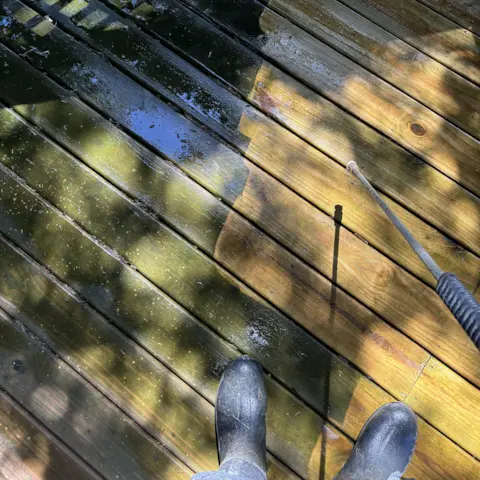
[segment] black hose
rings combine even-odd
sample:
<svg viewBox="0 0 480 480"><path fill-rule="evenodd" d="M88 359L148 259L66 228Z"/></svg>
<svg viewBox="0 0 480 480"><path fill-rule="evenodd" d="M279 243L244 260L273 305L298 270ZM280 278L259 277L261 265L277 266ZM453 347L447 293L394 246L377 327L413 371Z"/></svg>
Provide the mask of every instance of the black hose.
<svg viewBox="0 0 480 480"><path fill-rule="evenodd" d="M442 274L437 285L436 291L443 301L453 314L462 326L468 335L480 350L480 306L473 296L464 286L453 273L446 272Z"/></svg>

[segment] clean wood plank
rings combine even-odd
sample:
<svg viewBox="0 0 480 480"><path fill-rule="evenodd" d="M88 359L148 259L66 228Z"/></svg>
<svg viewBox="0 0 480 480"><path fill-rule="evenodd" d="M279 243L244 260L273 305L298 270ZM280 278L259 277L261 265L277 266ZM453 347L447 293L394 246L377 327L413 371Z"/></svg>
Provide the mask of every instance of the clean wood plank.
<svg viewBox="0 0 480 480"><path fill-rule="evenodd" d="M5 310L23 323L46 343L70 365L159 441L195 470L216 469L217 459L212 405L143 349L124 335L72 293L68 286L61 285L2 236L1 241L2 261L2 287L0 301ZM272 457L269 457L269 470L273 478L298 479L296 475ZM332 431L332 444L340 438Z"/></svg>
<svg viewBox="0 0 480 480"><path fill-rule="evenodd" d="M479 215L478 198L468 194L455 184L377 133L262 60L204 20L171 0L164 0L162 10L153 10L144 2L130 14L137 20L143 19L150 32L168 42L172 42L195 61L200 61L263 110L345 165L351 160L355 160L367 168L367 174L377 186L386 191L419 215L475 250L479 233L471 230L477 228L473 219ZM359 191L357 199L346 182L345 172L325 161L319 153L254 114L245 106L235 107L225 94L220 104L227 104L231 117L240 119L241 140L227 137L251 159L333 217L333 204L344 205L344 222L366 239L404 265L417 261L403 240L370 200ZM435 249L438 244L441 252L432 252L437 259L450 258L451 249L440 235L433 241L432 232L423 234L425 227L401 209L400 214L422 242ZM132 73L140 71L144 79L156 79L152 86L158 90L159 74L136 63L137 51L132 48L133 56L127 55L125 62ZM197 111L205 110L204 101L195 102L195 98L205 99L204 81L197 94L190 97L188 92L180 91L177 96L186 97L195 108L188 113L198 117ZM447 216L443 206L446 200L450 204L460 202L462 207ZM431 281L431 276L424 273L423 266L414 264L414 272L426 281ZM137 35L134 44L141 43L152 56L152 48ZM171 55L161 58L162 71L171 61ZM191 70L185 63L181 68L183 77ZM65 18L57 13L56 19L69 26ZM165 83L170 86L172 74L169 74ZM465 214L464 207L477 205ZM120 21L105 10L113 22ZM157 42L154 52L160 52L162 48ZM216 104L213 100L205 103L209 108ZM230 129L235 133L238 127L235 122ZM52 8L47 11L54 17L56 10ZM453 261L446 269L456 268ZM222 129L228 123L222 118ZM468 225L466 232L462 225L465 221ZM199 119L212 126L204 117ZM170 100L179 102L173 94ZM109 2L122 5L118 0ZM388 163L378 161L388 158ZM188 81L191 92L193 83ZM357 208L360 203L365 210ZM95 44L102 44L97 38ZM245 135L248 143L245 149Z"/></svg>
<svg viewBox="0 0 480 480"><path fill-rule="evenodd" d="M63 480L68 477L80 480L100 480L99 476L93 471L73 453L48 432L45 428L30 415L17 403L4 392L0 392L0 434L1 454L0 475L11 480Z"/></svg>
<svg viewBox="0 0 480 480"><path fill-rule="evenodd" d="M133 224L128 222L125 214L119 214L118 207L118 202L108 201L109 195L102 191L101 185L89 184L85 176L74 170L68 170L62 169L61 160L58 156L52 155L43 150L42 158L52 158L52 164L61 172L61 176L67 178L75 178L77 183L84 186L85 190L82 197L73 194L74 189L69 188L70 193L68 202L63 204L67 206L67 210L71 210L78 215L79 211L79 205L83 205L87 215L82 215L82 220L100 203L105 206L112 204L117 205L117 211L108 211L103 212L107 218L111 218L120 216L122 219L122 229L137 232L137 235L141 234L143 250L146 244L155 242L149 237L152 233L152 228L148 233L139 223L138 218L142 218L141 214L131 216L136 220ZM380 404L391 400L391 398L386 398L384 394L371 388L359 388L358 380L352 384L356 385L354 391L355 400L345 387L343 387L343 394L338 387L332 388L330 392L332 399L332 408L330 412L330 416L335 422L335 417L339 417L345 419L340 425L351 434L356 435L361 427L367 416ZM189 372L194 371L215 371L218 364L224 364L228 361L225 357L234 358L236 354L223 354L220 358L215 358L211 365L206 366L196 357L193 365L188 363L183 356L179 356L176 347L177 342L175 344L168 346L169 338L171 344L173 336L167 337L163 336L156 338L154 342L148 339L150 335L149 333L146 340L140 335L142 344L151 351L155 349L157 345L162 344L163 357L171 360L172 356L175 360L171 366L174 370L180 369L179 364L184 364L183 371ZM212 341L205 337L200 328L195 329L195 325L188 327L188 333L185 319L182 323L183 341L184 345L188 338L196 339L196 342L189 341L188 346L189 351L202 351L202 345L207 345L210 352L212 349ZM247 328L247 336L252 337L260 344L259 350L263 350L265 355L269 357L271 353L270 347L277 351L285 352L285 345L266 345L267 342L270 343L272 339L272 332L267 331L259 324L252 333L251 328ZM157 252L150 250L142 252L138 252L138 242L133 246L137 251L136 256L137 262L135 262L139 267L141 271L149 271L151 276L155 276L154 270L148 267L152 263L151 259L155 258L154 264L164 268L156 255ZM146 322L151 324L154 319L150 320L144 311L142 311L143 302L133 307L128 307L128 301L125 305L122 300L117 300L113 303L116 309L121 309L123 313L130 309L129 319L131 317L130 323L134 323L136 319L143 317ZM345 378L351 382L352 376L348 369L341 368L341 363L337 363L334 359L332 364L332 360L323 362L326 365L330 365L331 370L337 372L335 375L336 380L331 376L329 380L331 385L335 385L339 381L348 387L348 383L345 384ZM136 294L145 301L148 306L154 303L153 299L147 301L147 297L153 296L148 294L148 290L144 289L141 290L137 285L133 293L127 296L129 282L125 280L128 276L127 272L117 273L124 280L122 284L124 295L129 299ZM112 283L110 280L107 289L108 294L98 286L97 287L102 293L110 298L118 298L112 287ZM201 385L203 383L211 383L200 375L200 379L189 377L189 384ZM99 304L95 297L89 297L100 308L112 318L116 315L106 307ZM303 339L296 339L293 346L298 351L299 345L304 345ZM73 275L69 275L66 279L75 286L78 282ZM39 185L49 177L52 178L51 172L47 172L47 176L38 178ZM205 395L213 400L214 394L214 386ZM73 243L62 237L58 239L54 243ZM350 405L347 412L341 411L340 406L346 403ZM82 277L83 282L87 281L86 272L76 272ZM125 330L129 325L120 319L116 321L120 323ZM274 404L270 406L275 413L281 410ZM93 264L105 266L106 262L98 260ZM64 232L68 230L68 225L61 225L61 231ZM275 323L278 329L285 330L277 320ZM259 249L268 251L268 245L261 245ZM441 405L430 404L429 408L441 408ZM93 262L87 262L85 256L81 262L86 265ZM300 356L310 355L310 353L305 354L303 348L300 352ZM317 425L319 421L309 421L308 424ZM85 205L85 199L89 199L91 206ZM22 137L28 144L28 136L22 135ZM356 405L361 405L361 410L355 411ZM293 335L291 329L286 335L290 337ZM81 251L86 252L88 247L81 247ZM376 399L374 403L370 400L365 403L368 398ZM303 370L302 366L297 364L296 368ZM24 199L20 199L19 202L28 203ZM74 208L68 207L68 203L73 204ZM291 383L288 377L282 379ZM298 412L298 406L291 409ZM149 260L145 262L141 260L142 257ZM132 256L127 252L128 257L133 260ZM184 252L180 252L181 257L185 256ZM165 233L156 235L165 237ZM222 244L225 240L222 238L219 243ZM274 362L278 361L277 357L272 359ZM283 400L280 405L285 405L285 400ZM297 445L297 452L302 450ZM31 145L37 151L37 146ZM201 282L205 283L203 275ZM29 179L34 178L30 174ZM98 234L98 228L94 231ZM317 368L319 363L315 361ZM306 376L311 377L310 372ZM307 471L311 471L311 465ZM140 327L136 326L137 332ZM300 380L304 381L303 375ZM189 259L190 264L194 263ZM98 285L98 278L95 283ZM123 241L130 240L124 238ZM219 246L220 251L223 248ZM326 395L323 391L323 397ZM177 326L174 331L178 330ZM90 222L89 226L93 226ZM39 234L41 237L45 235ZM68 259L63 263L67 263ZM337 371L340 367L341 371ZM299 421L303 417L299 417ZM245 255L243 257L245 261Z"/></svg>
<svg viewBox="0 0 480 480"><path fill-rule="evenodd" d="M404 0L400 3L393 0L376 0L372 2L368 0L342 0L342 2L418 49L474 82L480 85L480 57L477 37L465 29L416 0Z"/></svg>
<svg viewBox="0 0 480 480"><path fill-rule="evenodd" d="M320 2L313 0L290 1L286 0L274 0L266 2L271 9L291 20L297 25L365 68L420 102L476 138L480 138L480 88L436 61L336 0L327 0Z"/></svg>
<svg viewBox="0 0 480 480"><path fill-rule="evenodd" d="M422 3L430 7L441 14L478 35L480 35L480 5L474 0L418 0Z"/></svg>
<svg viewBox="0 0 480 480"><path fill-rule="evenodd" d="M457 443L478 458L480 458L480 421L477 415L473 414L480 404L480 391L457 375L436 359L432 357L405 401L417 412L421 415L432 405L436 403L437 398L441 398L444 405L442 413L437 412L428 415L429 421L436 427L442 431L450 431L455 428L459 433L455 439Z"/></svg>
<svg viewBox="0 0 480 480"><path fill-rule="evenodd" d="M255 0L241 0L233 10L228 0L187 0L189 4L223 25L271 59L279 64L287 71L364 121L393 139L476 194L480 194L480 142L462 131L430 110L377 77Z"/></svg>
<svg viewBox="0 0 480 480"><path fill-rule="evenodd" d="M363 281L366 291L360 298L370 306L390 318L400 327L437 353L455 368L460 369L463 362L458 361L458 350L466 358L465 362L470 365L467 370L477 376L478 353L469 343L464 333L430 290L399 270L390 262L385 263L381 257L365 256L361 251L342 258L341 285L347 287L358 297L359 281ZM260 224L275 236L280 236L277 224L279 208L283 204L281 221L287 230L281 239L327 275L331 275L335 231L332 221L318 216L318 212L292 195L278 184L269 182L252 166L244 165L240 171L238 165L227 171L227 156L223 156L222 174L228 178L228 184L215 184L219 177L211 174L217 170L216 156L204 151L201 167L206 167L209 156L212 160L210 170L205 173L193 167L190 171L197 177L203 175L204 181L217 193L227 195L227 200ZM285 305L280 292L271 291L268 286L268 281L263 281L244 269L239 268L246 282L259 286L266 297L293 315L297 318L298 311L291 305ZM425 305L420 311L417 304L403 301L402 296L396 291L382 297L378 295L379 289L384 289L387 282L388 272L393 270L393 277L399 275L407 298L417 297L419 305ZM278 267L285 277L302 278L301 272L307 271L303 265L295 270L299 273L292 274L289 256L279 252L284 267ZM316 245L311 243L311 238L324 238L328 236L322 244L331 245L323 257L321 264L316 258L319 254ZM345 241L347 245L352 242L361 249L367 248L362 242L345 231ZM56 133L57 137L65 135L66 127L70 113L64 112L60 134ZM298 289L291 293L299 304L304 302L305 293ZM26 109L26 115L39 115L45 110L40 106ZM307 220L301 233L297 232L299 219L311 215L312 220ZM318 295L312 293L312 308L325 311L329 309L318 307ZM142 185L143 192L133 194L142 198L146 193L150 199L156 187L152 187L147 194ZM95 170L102 170L102 174L109 176L114 169L95 166ZM80 155L92 158L93 152L89 147L88 152L80 151ZM213 140L197 141L198 148L202 148ZM79 151L78 142L69 142L69 148ZM364 268L371 269L373 264L374 270L372 277L367 277ZM352 264L358 265L358 274L352 275ZM406 322L404 318L422 318L421 322L414 321ZM115 181L124 188L128 180ZM245 187L241 197L239 188L243 183ZM174 218L168 221L178 225L178 219ZM430 325L425 324L423 318L430 318ZM445 330L456 333L450 335L443 335ZM18 84L15 80L14 91L18 93ZM127 178L131 177L131 170L126 169ZM55 115L59 119L58 112L51 112L48 116ZM75 135L79 134L76 125L73 129ZM261 198L269 198L270 202L263 202ZM344 280L344 276L352 278L350 282ZM213 147L216 153L222 146ZM99 151L99 156L104 157L105 152ZM214 249L210 246L209 253L214 254ZM182 150L180 155L176 154L178 159L182 159ZM85 123L85 131L91 128ZM383 215L376 206L377 214ZM184 229L182 220L179 227ZM205 245L205 241L200 241L201 246ZM191 231L187 231L186 235L191 235ZM359 264L359 257L364 260ZM112 116L117 113L111 110ZM235 271L234 264L230 268ZM299 286L304 281L299 280ZM240 180L232 181L236 177Z"/></svg>
<svg viewBox="0 0 480 480"><path fill-rule="evenodd" d="M115 329L86 307L83 301L77 298L52 278L45 277L34 263L7 241L3 239L0 271L5 279L2 283L3 306L7 308L45 341L49 341L65 358L73 366L105 392L114 396L115 400L138 421L147 419L147 427L154 435L159 422L157 415L164 417L168 410L168 420L162 420L162 434L169 434L164 422L172 422L172 404L178 408L179 396L188 403L190 415L196 415L195 427L191 425L192 419L187 416L182 423L184 431L188 427L188 435L176 428L177 436L168 436L169 442L176 443L178 436L188 444L187 449L191 446L190 433L206 415L197 411L198 405L173 379L163 380L166 374L153 365L145 351L136 349L125 339L119 343L113 341ZM339 432L305 415L302 404L292 405L287 396L274 389L268 377L270 409L268 420L269 434L276 430L275 422L284 424L281 431L287 431L296 438L289 445L290 454L298 455L304 445L310 441L311 454L307 468L309 477L317 478L321 451L326 451L327 478L331 477L345 459L350 447ZM450 478L457 474L461 478L470 479L479 466L472 458L438 432L420 420L422 435L418 441L417 452L412 461L411 472L422 472L422 478ZM178 422L186 413L182 410L173 419ZM306 435L306 430L317 429L313 438ZM96 265L101 270L105 265L98 261ZM292 417L300 431L292 427ZM322 442L321 431L325 436L326 446ZM137 290L138 299L145 293ZM147 336L154 332L155 328L148 330ZM158 379L162 379L162 389L158 384ZM177 395L173 399L170 389ZM281 472L271 472L282 477ZM79 244L79 251L86 252ZM387 397L385 401L391 401L393 397ZM53 231L59 232L57 224ZM213 421L208 414L207 421ZM292 453L291 445L295 445Z"/></svg>

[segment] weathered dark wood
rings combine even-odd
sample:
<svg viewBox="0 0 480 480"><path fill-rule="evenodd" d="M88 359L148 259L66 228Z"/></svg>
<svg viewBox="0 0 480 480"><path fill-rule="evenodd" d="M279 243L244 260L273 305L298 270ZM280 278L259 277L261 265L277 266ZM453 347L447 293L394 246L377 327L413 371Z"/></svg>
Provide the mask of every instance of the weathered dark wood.
<svg viewBox="0 0 480 480"><path fill-rule="evenodd" d="M265 3L273 10L289 19L310 33L368 70L418 101L476 138L480 138L480 88L423 53L336 0L325 0L321 2L314 0L273 0Z"/></svg>
<svg viewBox="0 0 480 480"><path fill-rule="evenodd" d="M462 26L473 32L478 36L480 36L480 4L475 0L418 0L422 3L426 5Z"/></svg>
<svg viewBox="0 0 480 480"><path fill-rule="evenodd" d="M480 194L480 142L462 131L430 110L377 77L255 0L237 0L233 9L230 0L186 0L192 6L223 25L297 78L393 139L476 194Z"/></svg>
<svg viewBox="0 0 480 480"><path fill-rule="evenodd" d="M471 346L463 348L466 338L464 333L430 290L402 272L389 262L385 263L379 256L372 256L360 240L345 232L345 245L353 244L362 249L358 252L342 253L341 259L340 284L348 288L357 296L362 281L366 289L361 299L399 326L427 347L431 348L456 369L460 369L463 362L458 362L458 351L462 350L462 355L470 365L468 375L477 377L478 352ZM330 275L332 266L334 235L334 224L320 215L315 210L292 195L286 189L262 176L260 172L242 161L238 156L234 157L235 165L228 171L227 155L223 156L222 175L227 177L223 185L216 183L218 179L217 149L222 148L217 143L214 154L205 149L200 167L208 167L206 173L188 164L189 172L197 176L201 175L207 185L216 193L222 194L227 200L256 221L262 226L320 269L325 275ZM293 303L285 306L282 291L275 291L270 288L270 281L282 285L278 281L242 268L242 254L220 256L217 251L217 257L234 272L238 269L245 281L261 291L265 296L297 319L299 314ZM282 272L284 278L298 278L297 285L304 285L303 272L310 276L309 270L303 266L297 267L295 275L291 272L289 255L280 250L275 256L281 260L278 270ZM405 302L399 291L388 291L382 296L377 293L387 285L389 272L395 277L396 283L402 282L406 298L416 297L417 303ZM54 116L61 123L60 132L56 129L54 135L58 138L64 136L69 114L51 111L47 116ZM78 152L88 162L93 153L92 147L82 151L77 142L69 142L69 148ZM311 243L311 238L323 239L326 235L326 239L320 243L330 246L324 255L321 264L317 259L319 254L316 242ZM327 312L328 308L319 306L316 288L309 287L312 309ZM300 287L290 294L306 312L305 292ZM153 198L152 194L158 187L152 185L147 193L143 184L139 192L134 192L134 196ZM131 176L131 168L126 170L124 179L114 181L125 189ZM41 105L32 110L27 108L24 114L38 116L44 111ZM93 167L111 178L112 167ZM214 245L218 237L212 234L208 252L214 255ZM406 322L404 318L430 318L430 322ZM213 140L208 138L195 144L195 148L200 149ZM365 272L374 265L372 276L368 277ZM286 231L282 234L277 225L281 222ZM172 154L182 162L182 152ZM300 233L298 228L299 220L305 224ZM161 206L165 202L160 199L160 214L165 215ZM345 356L353 349L340 350ZM74 136L79 135L76 125L73 129ZM199 233L205 230L199 220ZM356 276L352 274L352 268L358 268ZM307 317L301 324L311 324ZM100 150L98 157L105 157L105 153ZM260 238L249 243L265 242ZM374 204L378 215L384 215ZM155 141L163 141L159 130L159 136ZM191 227L184 233L191 236ZM178 224L175 217L168 221ZM445 336L444 331L456 332ZM15 93L19 85L15 80ZM203 240L199 242L202 246L207 243ZM257 248L260 256L263 249ZM265 197L270 202L262 202ZM329 293L325 293L325 298L329 298ZM185 225L181 220L180 228ZM244 238L247 233L240 233ZM114 116L116 111L110 110ZM300 314L303 319L306 314Z"/></svg>
<svg viewBox="0 0 480 480"><path fill-rule="evenodd" d="M80 480L101 480L99 476L59 441L16 402L4 392L0 390L0 430L1 454L0 477L10 480L63 480L68 477ZM39 390L35 398L41 397L42 392L47 393L46 388L42 391L39 385ZM3 371L14 368L10 365L5 365ZM4 316L0 313L0 319ZM2 335L6 334L2 329Z"/></svg>
<svg viewBox="0 0 480 480"><path fill-rule="evenodd" d="M2 387L40 421L47 425L50 430L105 478L118 478L123 480L140 479L190 479L192 471L137 425L130 418L55 354L20 322L25 319L20 305L16 309L11 303L9 307L17 318L13 321L6 313L0 311L2 358L3 369L1 379ZM13 369L13 362L21 361L21 368ZM48 300L44 299L42 305L47 313ZM39 282L37 288L42 284L42 276L34 276ZM62 311L53 309L49 311L54 315ZM42 313L33 309L38 314L37 318L42 318ZM8 300L2 296L2 303ZM32 292L40 291L33 288Z"/></svg>
<svg viewBox="0 0 480 480"><path fill-rule="evenodd" d="M393 0L377 0L373 2L368 0L342 0L342 2L360 13L430 56L474 82L480 85L480 57L477 37L453 22L416 0L404 0L400 2Z"/></svg>
<svg viewBox="0 0 480 480"><path fill-rule="evenodd" d="M127 300L119 299L119 295L115 293L114 283L111 279L112 276L111 269L106 269L107 261L97 257L95 261L88 261L88 246L78 245L79 240L77 239L77 251L82 251L82 258L76 261L83 265L91 265L92 263L96 266L100 265L104 272L105 277L102 283L103 287L99 286L99 279L93 281L97 286L97 293L110 299L111 308L103 304L91 294L84 293L90 301L94 302L96 306L113 318L125 329L132 328L128 325L134 325L135 338L143 344L149 351L158 351L158 345L162 345L161 351L158 354L168 362L172 362L170 366L173 369L181 370L184 379L187 374L189 383L198 385L200 389L206 388L201 385L212 384L211 380L202 376L202 373L186 373L197 368L196 372L215 371L217 365L227 363L226 358L236 356L233 354L224 354L219 358L214 356L209 366L200 361L198 355L194 356L194 365L188 363L188 357L185 361L184 356L178 353L178 325L170 337L164 335L158 336L158 333L149 333L142 336L142 324L138 325L138 318L144 318L148 326L156 322L153 318L149 320L150 315L147 308L143 308L155 302L149 298L156 293L147 293L150 291L145 287L141 289L138 285L134 283L133 292L128 293L128 285L132 282L127 282L128 275L128 271L117 272L115 276L122 278L123 296ZM347 396L343 387L343 396L339 396L339 386L331 387L332 401L332 410L330 414L333 419L335 416L342 416L344 420L342 426L356 436L365 418L363 412L367 415L373 412L375 408L375 403L380 404L390 400L390 399L379 391L371 388L369 392L362 393L365 387L360 387L360 383L354 382L356 402L352 397L347 403L356 409L356 405L361 405L363 411L355 411L351 410L342 412L338 410L342 404L345 405L345 399L352 395ZM137 250L135 254L137 261L133 262L143 271L148 270L148 265L153 265L161 269L165 268L159 259L154 250L149 250L147 246L155 242L151 237L152 233L151 228L148 236L144 228L140 227L138 218L142 218L141 212L137 212L137 216L133 215L133 223L127 222L127 217L119 214L117 209L117 212L103 212L108 218L122 218L122 229L129 231L134 231L141 236L142 241L140 249L144 251L138 251L139 247L138 242L133 245L133 250ZM61 164L58 158L53 157L52 162L61 171L60 178L76 178L79 185L83 185L85 192L82 199L75 195L70 197L70 201L75 200L77 215L81 205L87 212L92 211L85 204L87 198L94 205L98 204L99 199L101 198L105 207L116 202L108 201L109 196L101 187L98 182L89 187L89 183L85 177L77 172L61 169ZM192 352L198 352L207 350L212 353L220 351L213 346L212 340L204 335L199 327L195 327L195 323L189 327L188 319L184 319L182 325L183 339L195 339L195 341L190 340L190 343L185 348ZM253 337L253 340L258 343L258 350L263 351L268 356L271 352L269 344L273 338L272 334L273 330L264 330L260 324L253 331L248 331L246 336ZM335 385L340 381L344 385L349 376L349 370L333 360L330 364L331 371L336 373L329 378L331 386ZM87 282L89 273L85 266L82 268L78 267L71 270L77 274L72 273L66 274L65 279L78 288L78 281L74 278L79 275L83 278L82 283ZM67 222L62 222L60 230L57 230L58 238L54 241L50 238L46 238L49 243L60 244L73 244L65 236L69 230ZM279 397L279 405L275 402L271 403L271 410L282 418L285 416L280 413L285 410L286 400L272 391L272 396L275 398ZM18 193L10 197L17 197L18 203L26 206L21 218L28 217L27 211L38 211L24 197L20 198ZM272 422L271 430L273 438L279 439L276 432L284 430L275 428L278 423ZM293 405L290 411L296 411L299 423L304 414L297 406ZM311 471L313 467L310 463L303 460L304 464L302 472ZM300 339L295 341L294 347L302 354L302 350L298 350L304 343ZM204 394L213 400L214 394L214 387L212 387ZM290 428L289 430L293 436L303 435L303 438L310 438L308 435L296 432ZM297 442L296 456L298 457L304 449ZM285 350L280 344L274 349L284 354ZM196 279L201 278L200 282L204 282L204 276L198 274L198 270L195 270L197 274ZM318 425L318 421L312 420L305 422L310 425ZM237 343L242 342L237 333L233 338ZM302 365L297 365L297 377L302 370ZM46 234L36 233L39 238L49 237ZM39 225L49 224L44 217ZM287 454L285 460L290 464L291 460ZM36 248L37 255L41 255L40 248ZM208 301L204 293L201 301ZM160 312L157 306L155 313L156 317ZM282 330L284 330L277 321L276 326ZM51 263L54 259L50 253L49 260ZM173 264L182 269L176 260ZM68 256L63 262L63 264L68 264ZM192 259L187 257L187 261L192 265ZM313 444L317 445L318 442L309 443L310 449ZM141 261L142 257L148 259L148 262ZM434 404L430 403L428 408L434 408ZM71 196L74 190L73 188L69 188ZM59 263L60 259L56 254L57 261L54 263ZM423 452L423 448L420 444L419 451ZM102 224L108 225L104 218ZM283 379L290 383L289 377ZM21 229L27 234L26 227ZM165 238L165 233L162 235L156 235ZM132 261L133 257L127 253L127 254ZM136 298L136 301L132 302L131 298ZM291 444L292 440L283 444ZM308 454L302 458L310 458ZM181 256L185 257L184 253L180 252ZM54 270L61 274L61 270ZM134 302L135 306L128 306ZM123 313L114 313L118 310ZM218 287L218 282L213 283L219 288ZM221 353L225 347L220 348ZM271 360L277 361L278 357ZM5 180L3 184L9 184ZM6 223L12 224L12 220ZM94 225L90 221L89 226ZM126 241L131 240L127 236ZM181 278L185 283L185 277ZM420 465L423 465L423 461L420 461ZM40 229L37 224L36 230ZM15 240L19 241L18 235ZM429 436L434 433L428 432ZM222 317L221 321L226 322ZM285 433L278 435L280 436L285 435ZM68 205L65 201L63 205ZM99 233L97 229L94 233ZM151 268L149 272L154 272ZM264 355L260 355L261 360ZM213 374L212 378L217 378ZM363 403L367 399L367 404ZM309 452L308 447L305 451ZM73 210L67 207L67 210ZM143 299L142 303L139 299Z"/></svg>
<svg viewBox="0 0 480 480"><path fill-rule="evenodd" d="M60 284L38 265L1 236L0 240L2 281L0 293L0 305L14 317L22 322L70 365L160 442L165 445L194 470L204 470L216 468L217 462L214 428L213 408L210 403L137 344L129 339L81 300L66 286ZM270 456L270 475L284 479L299 479L291 471ZM333 452L339 452L339 446L344 440L332 431ZM278 421L286 421L284 416Z"/></svg>

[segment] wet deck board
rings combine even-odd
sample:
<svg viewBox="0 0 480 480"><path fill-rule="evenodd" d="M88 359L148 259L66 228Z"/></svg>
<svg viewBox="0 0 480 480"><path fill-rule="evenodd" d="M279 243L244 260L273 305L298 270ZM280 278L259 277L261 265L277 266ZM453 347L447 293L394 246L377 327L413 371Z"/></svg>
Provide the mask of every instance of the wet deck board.
<svg viewBox="0 0 480 480"><path fill-rule="evenodd" d="M340 36L342 21L361 18L344 6L329 1L310 19L300 14L311 3L274 1L269 5L320 38L314 40L284 17L255 3L236 27L253 50L230 37L230 18L222 16L223 1L204 13L222 24L223 30L172 0L152 6L146 2L132 10L122 1L42 2L6 0L7 15L0 30L3 77L0 99L1 304L105 396L98 397L107 410L118 408L133 419L131 434L140 440L128 452L114 454L105 465L84 455L67 421L60 439L109 479L114 455L135 459L134 466L150 475L155 465L148 453L154 438L169 448L158 447L169 478L188 478L191 472L216 467L212 408L219 375L230 359L247 352L260 360L269 374L268 448L272 478L333 478L366 419L380 405L398 398L408 402L419 415L420 438L408 475L426 479L476 478L480 430L471 423L479 393L478 352L433 294L431 279L343 167L350 158L361 162L387 200L446 269L454 270L473 292L479 285L478 196L362 122L372 122L354 111L355 95L343 106L361 118L352 116L310 88L317 88L301 68L295 72L272 54L270 64L263 49L279 33L265 30L260 45L253 32L275 22L315 52L331 52L320 40L333 25L320 19L338 14ZM473 115L449 119L474 135L475 87L447 67L429 62L429 68L411 64L411 69L433 80L440 70L452 85L470 85L459 94L439 90L438 98L421 88L409 93L423 104L419 115L434 115L457 98ZM372 85L387 85L388 98L399 99L417 80L387 78L397 48L369 67ZM358 36L338 38L332 65L352 65L340 52L354 58L362 30L379 29L365 19L356 23ZM7 376L4 379L20 398L30 394ZM457 141L475 146L474 140L458 127ZM446 152L465 166L464 153ZM213 2L195 2L195 8L205 8ZM397 47L414 54L414 45Z"/></svg>
<svg viewBox="0 0 480 480"><path fill-rule="evenodd" d="M60 442L16 402L4 392L0 392L0 440L2 451L2 463L0 467L0 477L11 480L41 480L45 478L53 480L61 480L69 477L81 480L101 480L98 476L71 451Z"/></svg>

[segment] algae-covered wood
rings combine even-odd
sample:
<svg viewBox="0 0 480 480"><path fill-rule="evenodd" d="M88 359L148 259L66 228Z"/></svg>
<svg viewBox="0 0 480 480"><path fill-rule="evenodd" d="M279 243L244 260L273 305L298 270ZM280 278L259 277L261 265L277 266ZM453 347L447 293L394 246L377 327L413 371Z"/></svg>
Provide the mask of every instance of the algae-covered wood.
<svg viewBox="0 0 480 480"><path fill-rule="evenodd" d="M47 478L53 480L62 480L69 477L81 480L100 480L99 476L85 464L71 451L60 442L43 426L24 410L21 406L1 390L0 395L0 439L2 451L2 461L0 467L0 477L10 480L43 480ZM16 371L24 366L19 360L9 367ZM44 390L38 392L37 399L48 393ZM4 375L8 367L4 366ZM49 412L55 412L54 408Z"/></svg>

